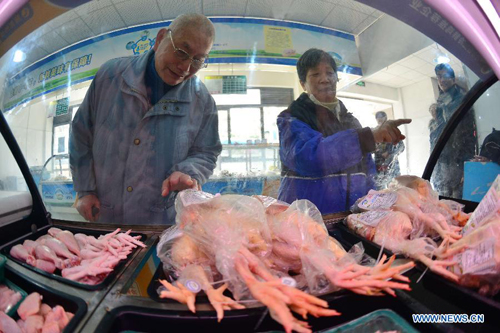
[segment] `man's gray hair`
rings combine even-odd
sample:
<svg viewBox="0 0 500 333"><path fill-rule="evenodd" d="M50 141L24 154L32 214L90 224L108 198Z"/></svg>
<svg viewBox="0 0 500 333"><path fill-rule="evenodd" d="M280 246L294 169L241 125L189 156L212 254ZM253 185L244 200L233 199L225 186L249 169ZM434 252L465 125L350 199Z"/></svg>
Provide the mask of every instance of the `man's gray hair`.
<svg viewBox="0 0 500 333"><path fill-rule="evenodd" d="M184 14L180 15L173 20L169 27L172 32L181 31L187 28L195 28L202 32L209 38L214 42L215 36L215 30L214 26L210 20L205 16L201 14L193 13L188 14Z"/></svg>

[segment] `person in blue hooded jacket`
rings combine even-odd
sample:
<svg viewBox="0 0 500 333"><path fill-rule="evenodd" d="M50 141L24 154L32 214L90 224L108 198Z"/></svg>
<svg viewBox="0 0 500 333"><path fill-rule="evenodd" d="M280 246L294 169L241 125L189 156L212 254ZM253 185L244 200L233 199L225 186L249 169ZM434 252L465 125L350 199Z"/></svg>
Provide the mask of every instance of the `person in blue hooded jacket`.
<svg viewBox="0 0 500 333"><path fill-rule="evenodd" d="M405 138L398 129L399 125L411 123L410 119L389 120L374 129L363 128L359 122L336 97L337 69L334 59L325 51L313 48L306 51L297 62L297 69L299 80L305 92L277 117L280 141L280 156L282 164L281 182L277 199L290 203L298 199L308 199L316 205L323 215L349 210L350 206L359 198L367 194L369 190L374 188L375 165L371 153L375 151L375 143L382 142L398 143Z"/></svg>

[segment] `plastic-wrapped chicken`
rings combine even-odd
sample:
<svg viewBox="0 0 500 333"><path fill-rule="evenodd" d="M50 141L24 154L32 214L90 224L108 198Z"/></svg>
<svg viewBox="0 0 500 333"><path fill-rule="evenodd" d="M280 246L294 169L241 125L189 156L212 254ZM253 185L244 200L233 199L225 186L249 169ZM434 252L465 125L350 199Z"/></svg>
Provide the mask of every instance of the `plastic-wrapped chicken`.
<svg viewBox="0 0 500 333"><path fill-rule="evenodd" d="M290 205L276 201L276 202L262 200L268 206L266 210L268 223L271 230L273 241L273 254L269 260L273 268L289 272L299 273L305 277L308 287L308 291L314 294L324 293L340 288L348 289L361 294L380 294L382 289L394 295L392 288L409 289L405 284L384 280L391 277L407 282L406 278L399 275L399 271L413 266L413 263L396 267L390 267L393 259L384 264L385 258L375 267L365 267L358 264L363 252L355 250L351 253L347 253L335 239L329 236L321 214L314 204L307 200L298 200Z"/></svg>
<svg viewBox="0 0 500 333"><path fill-rule="evenodd" d="M466 225L463 230L463 238L446 249L439 253L440 257L457 262L450 270L459 276L459 283L462 285L479 289L479 293L487 295L495 295L500 289L500 176L498 176L487 193L483 198Z"/></svg>
<svg viewBox="0 0 500 333"><path fill-rule="evenodd" d="M396 211L371 211L359 214L352 214L347 217L346 221L347 227L359 235L381 246L390 250L394 253L401 253L413 259L419 260L426 265L433 271L455 281L458 277L445 269L452 263L448 261L432 260L433 255L437 252L437 245L432 239L425 237L410 239L412 231L412 224L408 216L404 213Z"/></svg>
<svg viewBox="0 0 500 333"><path fill-rule="evenodd" d="M203 252L202 248L186 233L181 230L179 224L167 230L163 233L157 246L157 252L158 256L162 262L165 273L174 272L177 278L174 286L167 281L160 281L166 289L160 292L160 297L165 298L171 298L186 304L193 313L195 312L195 298L197 293L203 289L217 313L219 322L222 318L224 309L240 309L245 307L238 304L228 297L222 294L227 287L226 283L216 290L212 287L215 270L215 261ZM189 223L184 223L181 227L189 226Z"/></svg>
<svg viewBox="0 0 500 333"><path fill-rule="evenodd" d="M420 196L421 202L421 208L424 213L440 213L446 218L449 224L464 226L470 215L463 212L463 205L451 200L439 200L439 195L432 187L429 181L416 176L405 175L396 177L390 185L390 188L396 189L400 187L407 187L416 191Z"/></svg>
<svg viewBox="0 0 500 333"><path fill-rule="evenodd" d="M466 235L460 240L448 248L441 256L457 263L449 269L455 274L459 276L459 284L470 287L479 289L479 293L486 295L496 295L500 289L500 214L494 212L484 220L483 224Z"/></svg>
<svg viewBox="0 0 500 333"><path fill-rule="evenodd" d="M427 202L422 200L420 194L416 191L408 187L394 187L381 191L370 190L366 196L358 200L351 210L357 212L388 210L397 211L404 213L410 217L412 224L412 229L411 238L419 238L423 236L433 237L438 234L443 240L447 240L453 242L461 238L459 232L462 228L449 224L445 217L437 211L429 212L428 208L429 206Z"/></svg>
<svg viewBox="0 0 500 333"><path fill-rule="evenodd" d="M217 270L228 283L229 288L237 300L248 299L258 300L270 309L271 316L283 325L286 331L310 332L306 323L298 320L291 314L292 310L305 316L309 313L318 316L339 315L336 311L327 309L328 303L284 284L267 268L261 259L267 257L271 251L271 240L265 217L263 205L257 199L245 196L229 195L215 197L205 193L191 190L180 192L176 200L177 224L183 235L191 237L195 246L215 264ZM162 295L189 304L194 299L189 290L179 282L177 287L163 281L163 285L169 290ZM200 282L206 278L197 276L204 272L182 263L176 263L177 267L186 267L179 273L180 278L188 269L190 279L196 278ZM217 310L220 320L223 310L230 309L231 304L237 304L221 294L226 299L211 301L215 309L218 304L222 311ZM193 276L193 269L198 272Z"/></svg>
<svg viewBox="0 0 500 333"><path fill-rule="evenodd" d="M471 216L469 220L463 229L463 234L464 236L472 232L477 228L484 225L485 221L489 221L490 216L494 214L500 215L500 174L495 180L485 196L483 198Z"/></svg>

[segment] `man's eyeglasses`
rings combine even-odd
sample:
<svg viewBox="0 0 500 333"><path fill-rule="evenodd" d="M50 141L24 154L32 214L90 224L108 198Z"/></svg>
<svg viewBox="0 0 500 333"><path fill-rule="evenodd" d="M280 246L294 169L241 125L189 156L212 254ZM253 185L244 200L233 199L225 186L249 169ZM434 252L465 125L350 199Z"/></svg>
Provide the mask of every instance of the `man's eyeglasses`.
<svg viewBox="0 0 500 333"><path fill-rule="evenodd" d="M184 61L190 59L192 67L198 70L204 68L208 67L207 59L208 61L208 55L204 58L198 59L195 58L190 56L187 52L181 49L176 47L173 40L171 30L169 30L169 34L172 45L174 49L174 55L179 59Z"/></svg>

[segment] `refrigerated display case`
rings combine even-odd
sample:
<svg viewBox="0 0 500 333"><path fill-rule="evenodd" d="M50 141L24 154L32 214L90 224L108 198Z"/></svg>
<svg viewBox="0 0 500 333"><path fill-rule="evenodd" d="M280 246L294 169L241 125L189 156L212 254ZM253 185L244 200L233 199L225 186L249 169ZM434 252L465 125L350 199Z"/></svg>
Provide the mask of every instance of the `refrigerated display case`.
<svg viewBox="0 0 500 333"><path fill-rule="evenodd" d="M268 13L255 2L232 4L204 1L201 11L209 16L261 16L271 20L265 23L280 26L280 22L309 25L300 32L335 28L346 31L357 41L361 74L344 72L339 83L339 97L357 101L364 95L367 103L389 105L393 117L414 117L414 127L403 130L409 140L405 152L400 157L402 171L417 174L428 180L435 179L439 164L446 166L444 151L459 124L474 110L478 147L500 120L498 109L500 94L498 80L498 39L491 41L493 28L480 11L480 5L457 1L455 9L434 1L316 1L306 4L273 1L265 2L272 10ZM141 224L125 226L142 237L146 247L137 247L100 285L87 287L36 269L10 256L10 248L24 241L36 239L53 227L98 237L114 230L116 225L85 222L73 206L76 196L72 186L67 147L70 124L50 115L50 102L69 97L69 105L78 107L95 72L83 79L52 86L17 100L3 95L2 116L0 120L2 161L0 180L0 251L7 256L6 277L27 292L38 291L49 304L60 304L76 315L64 332L154 332L166 330L183 331L254 332L279 331L283 328L273 321L265 307L255 304L243 310L227 311L221 323L217 323L216 313L203 295L197 297L197 311L194 315L183 304L157 299L158 278L165 275L156 253L157 241L167 226ZM500 325L500 296L487 297L448 281L420 266L404 274L410 278L412 291L397 291L397 297L366 297L343 291L320 296L343 315L337 317L311 318L309 322L315 331L332 332L350 328L357 332L357 326L385 315L402 328L424 332L495 332ZM283 103L279 101L274 104L244 105L231 104L234 108L220 108L219 114L227 117L225 123L219 122L221 140L227 139L214 176L203 186L203 190L214 193L276 196L279 183L280 160L276 124L272 123ZM128 28L145 36L172 17L145 10L150 5L156 8L159 2L112 1L86 2L73 9L57 7L61 15L40 28L30 38L40 37L40 45L31 44L34 67L80 48L119 35L119 29ZM469 88L461 104L448 120L437 139L433 150L429 150L428 107L439 96L433 63L425 61L447 51L458 77ZM211 62L216 72L238 75L244 72L252 83L252 77L262 75L254 87L276 86L290 90L297 97L300 87L288 59L282 63L250 69L237 61L256 66L254 53L224 67L224 62ZM359 242L364 243L365 256L378 259L381 247L359 237L338 223L347 213L324 217L329 232L347 249ZM414 324L412 314L449 314L484 313L486 320L484 324ZM5 57L3 61L8 92L13 94L24 88L16 75L28 75L29 66L19 67ZM486 32L481 39L453 17L461 7L470 9L463 22L474 18ZM441 196L464 204L467 212L474 211L479 199L461 193ZM463 192L470 177L484 185L487 181L482 168L464 168ZM230 112L248 116L238 121L239 128L231 124ZM110 31L94 30L114 20L120 21ZM358 117L374 118L374 110L365 110ZM39 4L29 0L31 15ZM50 53L49 40L55 43L55 53ZM134 14L143 18L128 22ZM4 38L14 27L2 31ZM341 61L345 55L340 52L335 56ZM283 75L283 82L275 82L278 75ZM65 42L54 40L65 35ZM140 16L139 8L149 14ZM202 72L200 78L214 73ZM188 11L188 7L179 8L179 12ZM458 156L459 163L469 163ZM285 29L298 29L293 24ZM12 82L22 86L9 87ZM404 52L397 48L404 44ZM156 18L163 23L152 23ZM394 329L381 324L383 329Z"/></svg>

